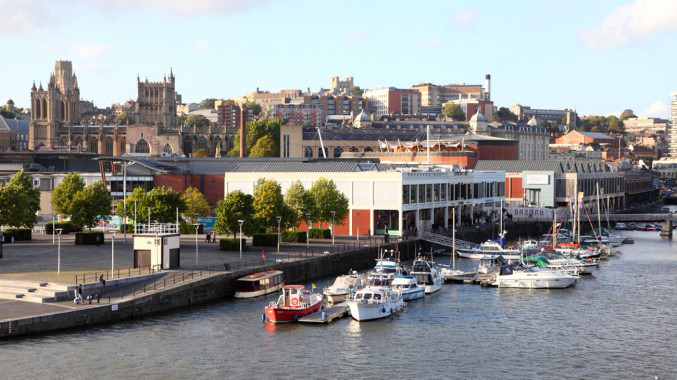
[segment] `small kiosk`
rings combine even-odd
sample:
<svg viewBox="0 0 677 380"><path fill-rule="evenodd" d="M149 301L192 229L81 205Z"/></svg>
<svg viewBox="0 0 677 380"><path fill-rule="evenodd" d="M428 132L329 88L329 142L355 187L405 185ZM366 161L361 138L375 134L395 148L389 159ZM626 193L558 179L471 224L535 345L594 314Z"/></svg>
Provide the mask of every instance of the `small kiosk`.
<svg viewBox="0 0 677 380"><path fill-rule="evenodd" d="M180 236L178 224L169 223L167 224L139 224L134 226L134 232L133 236L134 244L134 268L150 267L164 269L174 269L180 267Z"/></svg>

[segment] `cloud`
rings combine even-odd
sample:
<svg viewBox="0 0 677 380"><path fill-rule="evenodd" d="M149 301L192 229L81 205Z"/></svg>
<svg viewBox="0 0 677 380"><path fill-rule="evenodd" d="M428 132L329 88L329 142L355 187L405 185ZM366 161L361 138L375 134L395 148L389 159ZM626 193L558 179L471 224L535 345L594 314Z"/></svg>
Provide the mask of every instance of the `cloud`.
<svg viewBox="0 0 677 380"><path fill-rule="evenodd" d="M86 45L82 44L77 46L74 48L77 54L81 58L98 58L107 56L115 49L112 47L104 44L98 43L94 43L96 44Z"/></svg>
<svg viewBox="0 0 677 380"><path fill-rule="evenodd" d="M671 0L635 0L616 9L606 16L600 24L589 30L584 31L579 34L579 40L593 50L606 51L611 51L623 46L640 40L655 33L677 30L677 1Z"/></svg>
<svg viewBox="0 0 677 380"><path fill-rule="evenodd" d="M184 0L95 0L93 4L98 7L111 8L119 10L133 11L145 8L161 11L177 16L186 16L218 14L230 14L244 11L270 3L274 0L192 0L188 1Z"/></svg>
<svg viewBox="0 0 677 380"><path fill-rule="evenodd" d="M424 48L433 48L439 46L443 41L439 38L433 38L433 39L425 41L422 42L421 46Z"/></svg>
<svg viewBox="0 0 677 380"><path fill-rule="evenodd" d="M456 25L465 28L473 28L476 23L478 19L479 11L478 9L464 9L466 10L461 10L453 12L451 16L451 21Z"/></svg>
<svg viewBox="0 0 677 380"><path fill-rule="evenodd" d="M210 47L209 46L208 42L203 39L199 38L198 37L195 41L195 44L198 49L202 50L206 50Z"/></svg>
<svg viewBox="0 0 677 380"><path fill-rule="evenodd" d="M58 20L46 5L49 3L38 0L0 0L0 8L2 11L2 20L0 23L0 38L12 35L24 35Z"/></svg>
<svg viewBox="0 0 677 380"><path fill-rule="evenodd" d="M345 32L344 36L349 42L357 44L361 44L365 43L368 37L368 34L363 30L353 29L355 30L350 30L346 32Z"/></svg>
<svg viewBox="0 0 677 380"><path fill-rule="evenodd" d="M668 113L668 107L665 102L661 100L657 100L648 107L644 112L640 113L640 116L649 117L653 116L666 117Z"/></svg>

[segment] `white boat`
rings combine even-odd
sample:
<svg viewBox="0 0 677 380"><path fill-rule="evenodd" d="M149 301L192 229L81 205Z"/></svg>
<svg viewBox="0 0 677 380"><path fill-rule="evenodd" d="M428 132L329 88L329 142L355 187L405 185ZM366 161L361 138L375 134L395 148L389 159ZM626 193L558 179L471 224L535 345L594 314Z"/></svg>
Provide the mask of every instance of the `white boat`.
<svg viewBox="0 0 677 380"><path fill-rule="evenodd" d="M488 255L480 258L480 262L476 271L479 274L488 274L497 271L499 268L499 263L498 256Z"/></svg>
<svg viewBox="0 0 677 380"><path fill-rule="evenodd" d="M370 285L358 291L348 299L347 304L353 318L358 321L365 321L385 318L398 312L403 310L405 304L401 294L393 291L390 287L374 286Z"/></svg>
<svg viewBox="0 0 677 380"><path fill-rule="evenodd" d="M441 289L444 280L435 262L426 260L421 255L413 262L411 274L416 279L418 286L424 288L426 294L431 294Z"/></svg>
<svg viewBox="0 0 677 380"><path fill-rule="evenodd" d="M489 240L477 247L466 249L457 249L458 255L465 258L472 259L480 259L488 255L500 255L507 259L519 259L521 256L521 251L516 249L505 249L497 242Z"/></svg>
<svg viewBox="0 0 677 380"><path fill-rule="evenodd" d="M332 303L337 303L344 302L349 294L363 288L366 284L366 280L364 276L359 275L355 270L350 274L337 277L333 285L324 289L324 294L328 301Z"/></svg>
<svg viewBox="0 0 677 380"><path fill-rule="evenodd" d="M278 270L268 270L270 271L255 273L242 277L237 280L236 289L234 296L236 298L251 298L277 292L281 289L284 284L283 272Z"/></svg>
<svg viewBox="0 0 677 380"><path fill-rule="evenodd" d="M423 298L425 293L424 288L418 286L416 279L412 276L396 275L393 279L391 283L392 290L397 293L400 293L404 301L408 301L416 299Z"/></svg>
<svg viewBox="0 0 677 380"><path fill-rule="evenodd" d="M540 250L541 246L538 241L534 240L525 240L521 245L520 247L521 251L525 254L529 254L537 252Z"/></svg>
<svg viewBox="0 0 677 380"><path fill-rule="evenodd" d="M541 270L533 267L516 270L508 266L502 266L495 276L493 285L504 288L518 288L541 289L545 289L566 288L574 285L579 276L567 274L562 271Z"/></svg>

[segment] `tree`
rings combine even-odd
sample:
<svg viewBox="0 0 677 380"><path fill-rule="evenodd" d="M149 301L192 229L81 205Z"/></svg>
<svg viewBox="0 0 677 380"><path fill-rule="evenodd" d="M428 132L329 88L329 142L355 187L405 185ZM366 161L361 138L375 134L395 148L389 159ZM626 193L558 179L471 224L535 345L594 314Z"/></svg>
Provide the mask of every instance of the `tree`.
<svg viewBox="0 0 677 380"><path fill-rule="evenodd" d="M205 148L201 148L199 149L193 153L192 152L192 157L195 158L205 158L209 157L207 150Z"/></svg>
<svg viewBox="0 0 677 380"><path fill-rule="evenodd" d="M172 190L164 187L155 187L143 197L139 203L140 209L144 209L147 211L150 206L151 221L156 221L160 223L170 223L175 221L177 208L180 214L186 210L186 205L181 197L181 193Z"/></svg>
<svg viewBox="0 0 677 380"><path fill-rule="evenodd" d="M216 99L214 98L206 98L199 103L199 108L202 109L214 109L215 107L215 103Z"/></svg>
<svg viewBox="0 0 677 380"><path fill-rule="evenodd" d="M210 123L208 119L205 116L197 114L199 115L193 115L189 116L186 120L186 124L192 127L194 127L194 126L199 128L208 127Z"/></svg>
<svg viewBox="0 0 677 380"><path fill-rule="evenodd" d="M262 109L261 105L253 101L247 101L243 104L243 108L252 111L253 115L257 116L261 113Z"/></svg>
<svg viewBox="0 0 677 380"><path fill-rule="evenodd" d="M254 146L260 138L266 135L270 136L274 143L274 152L276 152L275 156L279 158L280 134L280 128L282 124L282 120L276 119L266 119L248 123L247 124L247 134L246 138L247 152L251 152ZM238 130L233 141L233 149L228 153L228 157L238 157L240 153L239 149L240 143L240 133Z"/></svg>
<svg viewBox="0 0 677 380"><path fill-rule="evenodd" d="M242 227L243 234L251 236L257 231L256 222L253 217L254 213L253 202L253 197L238 190L228 193L224 200L218 202L216 210L216 218L214 226L214 230L219 234L233 234L233 236L240 231L240 226L237 220L244 220Z"/></svg>
<svg viewBox="0 0 677 380"><path fill-rule="evenodd" d="M128 115L127 113L120 113L115 116L115 123L118 125L125 125L128 121L129 120Z"/></svg>
<svg viewBox="0 0 677 380"><path fill-rule="evenodd" d="M312 219L321 223L332 221L332 211L335 211L335 222L339 222L347 217L349 209L349 203L348 198L337 189L333 180L328 180L322 177L313 184L309 191L315 204L315 212Z"/></svg>
<svg viewBox="0 0 677 380"><path fill-rule="evenodd" d="M177 125L181 126L186 124L187 118L188 117L184 114L180 114L182 115L177 115Z"/></svg>
<svg viewBox="0 0 677 380"><path fill-rule="evenodd" d="M59 185L53 190L51 203L54 207L55 212L62 216L69 216L75 213L75 195L85 189L85 183L78 173L70 173L64 177Z"/></svg>
<svg viewBox="0 0 677 380"><path fill-rule="evenodd" d="M260 229L267 230L277 226L277 216L283 216L284 212L284 201L280 184L273 180L258 179L254 189L253 205L255 213L254 217Z"/></svg>
<svg viewBox="0 0 677 380"><path fill-rule="evenodd" d="M625 129L624 127L624 123L616 117L612 115L607 117L608 127L609 132L617 133L619 134L624 133Z"/></svg>
<svg viewBox="0 0 677 380"><path fill-rule="evenodd" d="M90 228L96 224L99 218L106 220L110 219L112 199L106 188L101 181L97 181L75 194L72 204L73 211L71 217L73 224L79 227L85 227Z"/></svg>
<svg viewBox="0 0 677 380"><path fill-rule="evenodd" d="M447 103L442 110L443 115L456 121L466 121L466 116L462 109L460 105L452 103Z"/></svg>
<svg viewBox="0 0 677 380"><path fill-rule="evenodd" d="M0 188L0 225L6 225L16 227L32 228L37 221L37 211L40 210L40 190L32 188L32 179L21 170L11 178L9 182Z"/></svg>
<svg viewBox="0 0 677 380"><path fill-rule="evenodd" d="M364 92L359 86L353 86L349 92L351 96L362 96Z"/></svg>
<svg viewBox="0 0 677 380"><path fill-rule="evenodd" d="M301 220L304 220L306 214L309 213L313 215L315 214L315 206L313 197L304 187L300 180L295 180L291 185L287 191L284 198L285 203L289 209L290 214L289 219L290 226L296 227Z"/></svg>
<svg viewBox="0 0 677 380"><path fill-rule="evenodd" d="M601 130L599 126L593 126L590 130L590 132L601 132Z"/></svg>
<svg viewBox="0 0 677 380"><path fill-rule="evenodd" d="M135 215L135 206L136 208L136 216L138 220L142 221L146 220L147 216L147 208L146 211L139 210L139 201L146 196L146 191L140 187L136 187L132 192L126 199L126 211L127 217L133 220ZM116 209L116 215L122 218L124 217L124 207L122 203L119 203ZM142 211L142 214L139 214L139 211ZM136 223L136 219L134 222Z"/></svg>
<svg viewBox="0 0 677 380"><path fill-rule="evenodd" d="M6 119L15 119L16 117L16 115L12 112L8 110L3 107L0 107L0 116L1 116Z"/></svg>
<svg viewBox="0 0 677 380"><path fill-rule="evenodd" d="M189 187L182 196L182 198L186 206L186 210L184 215L192 217L195 224L198 217L207 215L210 210L210 206L205 197L197 188L193 187Z"/></svg>
<svg viewBox="0 0 677 380"><path fill-rule="evenodd" d="M632 109L626 109L621 113L620 118L620 120L623 121L628 119L629 118L633 118L637 117Z"/></svg>
<svg viewBox="0 0 677 380"><path fill-rule="evenodd" d="M498 121L511 121L516 122L517 120L517 115L516 115L509 109L505 107L500 107L497 111L497 112L494 116L494 121L498 116Z"/></svg>
<svg viewBox="0 0 677 380"><path fill-rule="evenodd" d="M268 135L267 135L260 138L253 147L250 152L249 157L279 157L279 148L276 147L274 142L272 138Z"/></svg>

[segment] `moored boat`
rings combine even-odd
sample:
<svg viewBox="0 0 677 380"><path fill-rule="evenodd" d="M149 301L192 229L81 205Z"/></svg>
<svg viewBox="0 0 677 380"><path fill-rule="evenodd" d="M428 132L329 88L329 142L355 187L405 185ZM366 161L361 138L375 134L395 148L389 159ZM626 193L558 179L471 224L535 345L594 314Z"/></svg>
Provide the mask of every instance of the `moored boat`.
<svg viewBox="0 0 677 380"><path fill-rule="evenodd" d="M439 270L435 262L426 260L421 255L413 262L411 275L416 279L418 286L424 288L426 294L431 294L441 289L444 279Z"/></svg>
<svg viewBox="0 0 677 380"><path fill-rule="evenodd" d="M496 273L493 285L500 287L509 288L549 289L566 288L574 285L579 277L574 275L568 274L563 271L540 270L540 269L531 267L527 268L514 268L508 265L502 265L498 273Z"/></svg>
<svg viewBox="0 0 677 380"><path fill-rule="evenodd" d="M327 301L333 303L339 303L345 301L348 295L362 288L366 285L366 281L365 277L360 275L355 270L351 274L338 276L333 285L324 289L324 296L327 297Z"/></svg>
<svg viewBox="0 0 677 380"><path fill-rule="evenodd" d="M508 249L504 248L498 243L494 241L487 241L478 247L467 249L457 249L457 254L461 257L472 259L480 259L488 255L500 255L507 259L519 259L521 256L521 251L516 249Z"/></svg>
<svg viewBox="0 0 677 380"><path fill-rule="evenodd" d="M276 302L271 302L265 309L265 316L270 323L283 323L294 322L303 317L319 311L322 306L323 295L317 293L313 293L305 289L303 285L287 285L282 287L282 293Z"/></svg>
<svg viewBox="0 0 677 380"><path fill-rule="evenodd" d="M283 272L278 270L268 270L270 271L255 273L242 277L237 280L236 291L234 295L235 298L251 298L277 292L284 284Z"/></svg>
<svg viewBox="0 0 677 380"><path fill-rule="evenodd" d="M370 285L356 292L356 294L347 301L353 319L360 321L365 321L385 318L398 312L404 309L405 304L401 294L394 291L388 287L374 286Z"/></svg>
<svg viewBox="0 0 677 380"><path fill-rule="evenodd" d="M391 283L392 290L395 292L400 293L404 301L407 301L422 298L424 297L425 292L424 288L418 286L416 279L412 276L396 275Z"/></svg>

